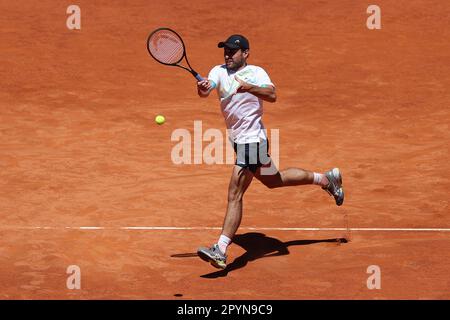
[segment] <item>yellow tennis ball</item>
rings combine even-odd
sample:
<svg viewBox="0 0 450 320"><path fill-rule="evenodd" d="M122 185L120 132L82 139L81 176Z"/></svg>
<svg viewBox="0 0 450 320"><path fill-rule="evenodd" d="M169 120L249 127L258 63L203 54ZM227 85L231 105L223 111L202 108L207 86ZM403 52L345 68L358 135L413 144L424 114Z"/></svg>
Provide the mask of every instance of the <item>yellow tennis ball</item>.
<svg viewBox="0 0 450 320"><path fill-rule="evenodd" d="M161 115L157 115L155 119L155 122L160 125L162 125L165 121L165 117Z"/></svg>

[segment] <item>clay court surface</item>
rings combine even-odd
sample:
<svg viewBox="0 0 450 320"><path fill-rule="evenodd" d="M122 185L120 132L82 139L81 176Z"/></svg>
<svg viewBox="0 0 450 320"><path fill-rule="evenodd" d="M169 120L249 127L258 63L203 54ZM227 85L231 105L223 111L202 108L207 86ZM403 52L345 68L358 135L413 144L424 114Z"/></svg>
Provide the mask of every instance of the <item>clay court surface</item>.
<svg viewBox="0 0 450 320"><path fill-rule="evenodd" d="M66 25L68 1L0 1L0 72L0 299L450 299L449 137L450 37L449 25L450 7L445 1L377 1L382 13L382 30L368 30L366 24L368 2L360 1L122 1L76 1L81 9L81 30L68 30ZM340 167L347 197L342 207L336 207L331 197L314 185L269 190L255 179L244 197L244 216L235 244L228 249L230 269L220 272L193 255L198 246L211 244L218 239L226 205L228 183L232 164L173 165L171 133L179 127L193 132L194 120L201 120L204 128L226 129L216 96L200 100L196 94L195 79L183 70L159 65L146 53L146 38L153 29L166 25L178 31L186 42L190 64L205 77L212 66L223 62L223 52L215 46L231 34L243 33L251 40L250 63L264 67L277 87L278 102L265 105L264 123L268 129L280 129L280 168L294 166L317 171ZM67 266L78 265L81 269L81 290L66 289ZM381 290L369 290L366 285L368 265L381 267ZM162 113L168 121L160 127L152 119ZM350 236L350 242L340 243L334 239ZM263 257L278 252L283 254Z"/></svg>

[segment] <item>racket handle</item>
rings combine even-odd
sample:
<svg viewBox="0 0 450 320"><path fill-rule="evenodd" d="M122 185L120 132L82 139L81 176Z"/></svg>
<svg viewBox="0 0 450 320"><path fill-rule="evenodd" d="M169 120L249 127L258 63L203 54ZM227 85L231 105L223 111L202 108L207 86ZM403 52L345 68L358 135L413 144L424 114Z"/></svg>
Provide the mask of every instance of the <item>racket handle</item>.
<svg viewBox="0 0 450 320"><path fill-rule="evenodd" d="M199 75L196 71L192 70L191 71L192 75L199 81L203 81L205 79Z"/></svg>
<svg viewBox="0 0 450 320"><path fill-rule="evenodd" d="M200 76L197 72L193 71L191 71L194 76L198 81L201 81L206 80L204 78ZM216 87L216 83L212 82L214 81L209 81L211 82L211 89L217 88Z"/></svg>

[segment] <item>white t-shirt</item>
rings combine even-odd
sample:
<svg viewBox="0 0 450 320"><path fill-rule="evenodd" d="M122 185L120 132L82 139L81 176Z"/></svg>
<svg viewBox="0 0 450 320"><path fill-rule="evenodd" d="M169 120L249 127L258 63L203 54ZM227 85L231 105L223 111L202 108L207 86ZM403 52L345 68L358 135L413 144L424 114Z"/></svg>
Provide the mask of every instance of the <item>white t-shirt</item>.
<svg viewBox="0 0 450 320"><path fill-rule="evenodd" d="M235 93L240 84L235 78L235 76L244 81L250 84L258 86L274 86L268 75L263 68L249 64L237 72L227 69L225 65L217 65L209 73L208 79L215 84L221 104L221 110L225 120L229 133L230 139L234 142L239 144L244 143L258 142L262 139L267 139L264 126L261 120L263 112L263 101L251 93Z"/></svg>

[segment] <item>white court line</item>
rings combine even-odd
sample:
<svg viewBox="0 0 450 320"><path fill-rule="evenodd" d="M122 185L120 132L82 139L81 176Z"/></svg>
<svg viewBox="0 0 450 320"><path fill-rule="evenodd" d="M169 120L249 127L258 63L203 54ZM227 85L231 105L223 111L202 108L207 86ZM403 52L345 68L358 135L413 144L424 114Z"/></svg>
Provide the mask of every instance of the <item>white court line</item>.
<svg viewBox="0 0 450 320"><path fill-rule="evenodd" d="M346 230L355 231L388 231L393 232L397 231L428 232L450 232L450 228L302 228L288 227L284 228L280 227L242 227L238 229L245 230L264 230L287 231L348 231ZM221 227L123 227L119 229L128 230L221 230Z"/></svg>
<svg viewBox="0 0 450 320"><path fill-rule="evenodd" d="M239 230L249 230L256 231L261 230L284 231L345 231L378 232L450 232L450 228L345 228L341 227L333 228L318 228L284 227L240 227ZM0 229L22 229L35 230L33 229L52 230L64 229L73 230L148 230L201 230L221 230L221 227L182 227L160 226L140 226L118 227L109 227L87 226L81 226L79 227L0 227Z"/></svg>

